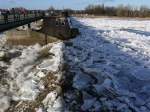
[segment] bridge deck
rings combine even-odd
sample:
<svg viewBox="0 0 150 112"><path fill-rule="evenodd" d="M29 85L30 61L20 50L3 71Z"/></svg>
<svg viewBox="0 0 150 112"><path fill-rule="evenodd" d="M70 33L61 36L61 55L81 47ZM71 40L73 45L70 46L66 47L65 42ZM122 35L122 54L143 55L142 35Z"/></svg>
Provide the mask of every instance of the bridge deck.
<svg viewBox="0 0 150 112"><path fill-rule="evenodd" d="M35 14L37 15L33 14L28 14L26 15L6 15L8 16L3 15L5 16L1 15L0 18L0 32L11 29L17 27L27 24L29 24L30 23L41 19L45 17L41 14Z"/></svg>

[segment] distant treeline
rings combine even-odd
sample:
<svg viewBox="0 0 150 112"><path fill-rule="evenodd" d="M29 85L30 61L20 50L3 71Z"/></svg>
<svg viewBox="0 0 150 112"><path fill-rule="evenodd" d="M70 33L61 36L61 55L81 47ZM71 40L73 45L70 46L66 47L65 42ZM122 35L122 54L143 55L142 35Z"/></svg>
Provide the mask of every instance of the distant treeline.
<svg viewBox="0 0 150 112"><path fill-rule="evenodd" d="M75 10L70 10L69 9L70 13L75 14L86 14L100 16L111 16L126 17L150 17L150 10L149 8L145 6L141 6L140 8L132 8L134 7L127 5L129 6L120 5L117 7L112 7L101 5L91 5L87 6L84 10L73 11Z"/></svg>

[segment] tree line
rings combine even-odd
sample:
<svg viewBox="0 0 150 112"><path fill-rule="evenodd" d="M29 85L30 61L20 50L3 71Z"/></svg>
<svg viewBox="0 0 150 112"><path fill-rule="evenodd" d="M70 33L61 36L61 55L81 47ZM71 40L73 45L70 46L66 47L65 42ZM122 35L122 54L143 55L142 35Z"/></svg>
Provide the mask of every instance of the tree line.
<svg viewBox="0 0 150 112"><path fill-rule="evenodd" d="M128 6L120 5L118 7L114 7L104 6L104 4L102 5L91 5L87 6L84 10L80 10L76 11L70 10L71 13L78 14L86 14L100 16L111 16L126 17L150 17L150 10L149 8L145 6L141 6L140 8L136 8L129 5Z"/></svg>

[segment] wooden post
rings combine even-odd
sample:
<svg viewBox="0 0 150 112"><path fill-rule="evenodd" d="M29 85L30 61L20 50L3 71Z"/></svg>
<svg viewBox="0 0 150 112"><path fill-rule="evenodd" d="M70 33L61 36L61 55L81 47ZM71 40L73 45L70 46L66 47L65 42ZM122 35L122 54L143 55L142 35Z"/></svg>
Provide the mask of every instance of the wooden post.
<svg viewBox="0 0 150 112"><path fill-rule="evenodd" d="M31 24L29 22L28 26L29 30L31 28Z"/></svg>
<svg viewBox="0 0 150 112"><path fill-rule="evenodd" d="M45 46L48 42L47 41L47 33L45 31Z"/></svg>

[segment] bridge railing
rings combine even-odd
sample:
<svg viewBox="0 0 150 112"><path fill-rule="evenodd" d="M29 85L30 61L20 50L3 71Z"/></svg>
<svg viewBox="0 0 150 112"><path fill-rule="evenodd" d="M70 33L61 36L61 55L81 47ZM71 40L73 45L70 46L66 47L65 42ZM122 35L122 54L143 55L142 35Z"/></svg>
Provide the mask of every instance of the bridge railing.
<svg viewBox="0 0 150 112"><path fill-rule="evenodd" d="M27 14L6 14L0 15L0 25L7 24L15 22L24 21L24 20L33 19L39 18L44 16L43 13L31 13Z"/></svg>

